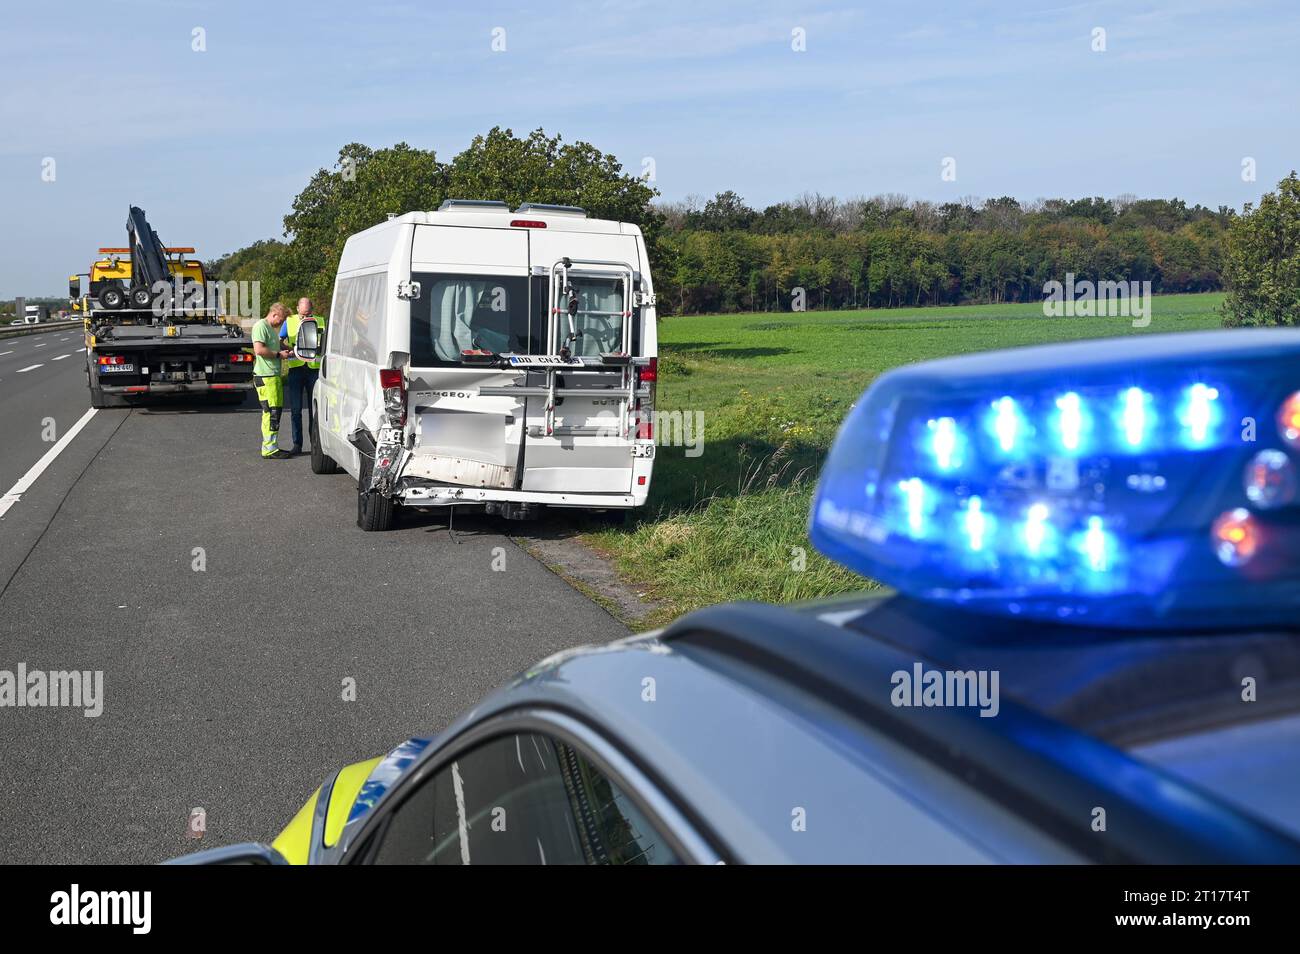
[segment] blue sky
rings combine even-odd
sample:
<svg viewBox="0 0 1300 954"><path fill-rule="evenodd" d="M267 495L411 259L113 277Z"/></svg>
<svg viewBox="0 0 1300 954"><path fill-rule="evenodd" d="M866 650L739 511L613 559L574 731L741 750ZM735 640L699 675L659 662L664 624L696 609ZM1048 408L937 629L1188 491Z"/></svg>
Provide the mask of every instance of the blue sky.
<svg viewBox="0 0 1300 954"><path fill-rule="evenodd" d="M68 274L85 269L96 246L123 243L127 205L142 205L166 244L195 244L205 259L280 233L293 195L350 140L378 147L404 140L448 159L493 124L590 141L637 172L653 156L657 186L668 200L733 188L758 207L811 190L843 197L891 192L940 201L966 196L1176 196L1214 206L1255 201L1300 161L1300 9L1294 3L1000 2L885 3L639 0L545 4L116 0L13 5L5 12L0 70L0 297L60 294ZM1242 182L1241 161L1249 155L1257 162L1257 182ZM956 159L956 182L940 178L943 158ZM806 30L806 52L791 50L793 29ZM193 29L206 30L206 52L192 50ZM492 51L493 29L505 29L505 52ZM1105 29L1106 52L1091 50L1097 27ZM41 179L46 158L54 158L54 182Z"/></svg>

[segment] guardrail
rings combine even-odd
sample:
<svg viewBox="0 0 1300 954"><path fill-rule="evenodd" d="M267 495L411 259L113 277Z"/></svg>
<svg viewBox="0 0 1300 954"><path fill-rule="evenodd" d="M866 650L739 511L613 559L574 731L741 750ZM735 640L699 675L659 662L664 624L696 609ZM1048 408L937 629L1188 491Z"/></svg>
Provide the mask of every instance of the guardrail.
<svg viewBox="0 0 1300 954"><path fill-rule="evenodd" d="M0 326L0 340L52 331L65 330L82 327L84 321L80 318L61 321L50 321L33 324L12 325Z"/></svg>

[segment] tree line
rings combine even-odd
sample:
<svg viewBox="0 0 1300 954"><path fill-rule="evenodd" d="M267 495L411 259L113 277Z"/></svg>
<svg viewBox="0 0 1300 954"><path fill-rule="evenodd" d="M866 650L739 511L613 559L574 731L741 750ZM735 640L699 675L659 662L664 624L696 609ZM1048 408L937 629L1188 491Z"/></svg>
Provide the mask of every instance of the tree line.
<svg viewBox="0 0 1300 954"><path fill-rule="evenodd" d="M1155 292L1209 291L1222 287L1223 239L1236 213L1226 208L1215 210L1167 199L1051 199L1024 205L1011 197L937 204L890 195L844 202L814 194L756 212L730 191L703 203L690 200L663 208L665 224L657 243L656 291L676 313L789 310L794 291L802 288L807 308L863 308L1042 300L1044 283L1073 273L1078 280L1150 281Z"/></svg>
<svg viewBox="0 0 1300 954"><path fill-rule="evenodd" d="M497 126L445 163L434 152L400 144L379 150L355 143L343 147L333 168L319 170L294 200L284 220L284 238L262 240L207 264L208 273L217 279L261 281L263 301L309 295L326 310L344 240L353 233L406 211L436 209L445 198L501 198L513 207L527 201L583 206L594 217L636 222L646 235L661 314L791 310L797 298L806 308L866 308L1042 300L1044 284L1073 274L1077 281L1149 281L1155 293L1228 290L1227 323L1293 323L1300 320L1300 289L1291 279L1300 260L1300 190L1293 173L1255 209L1208 208L1175 199L1104 198L1046 199L1023 203L1012 197L935 203L889 194L846 201L811 193L757 210L732 191L665 204L645 179L625 172L616 158L585 142L568 143L539 129L521 138Z"/></svg>

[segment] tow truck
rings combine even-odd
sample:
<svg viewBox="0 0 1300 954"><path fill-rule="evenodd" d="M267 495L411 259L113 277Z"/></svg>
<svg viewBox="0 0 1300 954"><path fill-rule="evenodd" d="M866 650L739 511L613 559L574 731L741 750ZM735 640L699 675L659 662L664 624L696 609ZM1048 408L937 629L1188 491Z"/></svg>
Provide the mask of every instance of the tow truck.
<svg viewBox="0 0 1300 954"><path fill-rule="evenodd" d="M141 209L131 205L127 220L128 246L101 248L88 273L70 276L69 294L75 311L83 316L86 344L87 374L93 408L129 406L131 400L159 394L209 393L242 402L246 392L253 390L251 341L236 319L221 314L220 301L199 260L188 258L196 250L192 247L164 247ZM83 295L81 278L88 279Z"/></svg>

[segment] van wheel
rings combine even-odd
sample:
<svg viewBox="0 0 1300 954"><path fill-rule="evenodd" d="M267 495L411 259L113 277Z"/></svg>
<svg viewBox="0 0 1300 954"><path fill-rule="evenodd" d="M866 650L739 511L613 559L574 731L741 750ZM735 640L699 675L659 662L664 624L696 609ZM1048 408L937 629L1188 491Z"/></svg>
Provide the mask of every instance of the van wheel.
<svg viewBox="0 0 1300 954"><path fill-rule="evenodd" d="M323 453L321 448L318 425L313 413L309 430L311 443L310 460L311 471L315 474L324 475L337 473L339 469L336 461L331 457Z"/></svg>
<svg viewBox="0 0 1300 954"><path fill-rule="evenodd" d="M369 483L374 461L362 454L360 463L358 487L358 506L357 525L364 531L387 531L393 527L393 500L378 493L363 493L361 489Z"/></svg>

